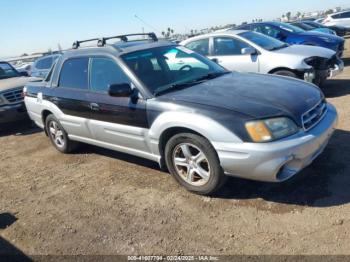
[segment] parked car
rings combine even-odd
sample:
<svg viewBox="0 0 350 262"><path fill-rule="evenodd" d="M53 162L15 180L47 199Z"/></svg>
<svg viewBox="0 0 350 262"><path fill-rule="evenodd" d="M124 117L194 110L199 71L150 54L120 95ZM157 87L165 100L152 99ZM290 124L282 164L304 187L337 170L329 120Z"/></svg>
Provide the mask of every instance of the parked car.
<svg viewBox="0 0 350 262"><path fill-rule="evenodd" d="M51 55L45 56L36 60L32 67L31 72L31 76L39 78L46 78L52 66L57 59L60 55L58 54L54 54L56 55Z"/></svg>
<svg viewBox="0 0 350 262"><path fill-rule="evenodd" d="M247 72L282 75L302 79L320 85L330 76L335 76L343 70L344 64L336 55L332 50L320 47L297 45L289 45L271 37L252 31L229 30L229 31L203 35L185 40L181 44L190 49L208 57L227 69L232 71ZM180 66L186 61L179 56L173 64Z"/></svg>
<svg viewBox="0 0 350 262"><path fill-rule="evenodd" d="M24 85L30 81L35 79L29 78L26 72L19 73L12 65L6 62L0 62L0 125L2 125L26 119L29 119L24 105L23 98L22 94Z"/></svg>
<svg viewBox="0 0 350 262"><path fill-rule="evenodd" d="M337 52L338 56L341 57L343 53L345 40L340 37L331 35L327 35L317 32L309 32L289 24L277 22L264 22L260 23L255 23L251 24L243 25L237 28L238 29L255 31L273 37L289 44L297 44L317 46L328 48Z"/></svg>
<svg viewBox="0 0 350 262"><path fill-rule="evenodd" d="M291 22L290 24L294 26L298 27L306 31L311 31L323 33L333 35L337 35L335 31L330 29L326 27L314 27L307 24L303 22L297 21L299 22Z"/></svg>
<svg viewBox="0 0 350 262"><path fill-rule="evenodd" d="M339 37L344 37L347 33L347 28L342 26L326 26L320 23L311 21L302 21L303 23L315 28L328 28L334 31L335 31L336 35L341 36Z"/></svg>
<svg viewBox="0 0 350 262"><path fill-rule="evenodd" d="M350 29L350 11L341 11L343 12L338 12L327 16L322 23L327 26L343 26Z"/></svg>
<svg viewBox="0 0 350 262"><path fill-rule="evenodd" d="M18 65L14 65L15 69L20 73L25 73L29 76L31 74L31 70L33 63L22 63Z"/></svg>
<svg viewBox="0 0 350 262"><path fill-rule="evenodd" d="M288 180L313 161L325 148L337 124L336 108L327 102L321 90L312 84L286 77L255 74L232 73L205 57L177 44L165 41L157 41L155 34L150 34L151 41L128 41L128 35L100 39L96 48L79 48L81 41L74 44L75 50L67 51L57 62L45 82L28 84L25 89L25 102L30 116L36 124L45 130L55 148L60 152L68 153L75 149L78 141L123 152L152 160L167 168L178 182L190 191L206 195L218 190L228 175L263 181L278 182ZM172 62L167 55L173 53L186 59L181 68L172 69ZM120 37L122 41L107 46L106 40Z"/></svg>

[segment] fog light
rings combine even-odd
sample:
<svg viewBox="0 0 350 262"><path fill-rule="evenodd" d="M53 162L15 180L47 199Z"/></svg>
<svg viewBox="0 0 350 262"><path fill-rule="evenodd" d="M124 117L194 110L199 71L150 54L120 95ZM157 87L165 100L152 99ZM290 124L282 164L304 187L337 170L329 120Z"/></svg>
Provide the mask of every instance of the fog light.
<svg viewBox="0 0 350 262"><path fill-rule="evenodd" d="M304 76L304 80L308 82L313 82L313 81L316 77L315 72L313 71L307 71L309 72L305 72Z"/></svg>

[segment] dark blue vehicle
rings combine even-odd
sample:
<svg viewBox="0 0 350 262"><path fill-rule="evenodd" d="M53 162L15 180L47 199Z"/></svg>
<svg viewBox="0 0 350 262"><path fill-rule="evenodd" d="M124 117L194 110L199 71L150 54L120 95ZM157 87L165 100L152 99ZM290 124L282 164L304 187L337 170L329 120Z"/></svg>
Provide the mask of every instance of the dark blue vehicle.
<svg viewBox="0 0 350 262"><path fill-rule="evenodd" d="M331 49L335 51L340 58L343 54L345 41L343 38L333 35L327 35L322 33L316 32L306 31L302 29L289 24L278 22L263 22L261 23L255 23L251 24L243 25L237 28L238 29L255 31L273 37L289 44L313 45L327 48Z"/></svg>

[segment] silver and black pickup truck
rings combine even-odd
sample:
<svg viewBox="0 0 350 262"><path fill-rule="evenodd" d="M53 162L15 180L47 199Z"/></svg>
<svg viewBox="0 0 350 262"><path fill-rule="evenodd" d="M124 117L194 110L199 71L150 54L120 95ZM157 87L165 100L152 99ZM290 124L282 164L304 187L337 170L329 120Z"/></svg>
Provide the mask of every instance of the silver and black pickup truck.
<svg viewBox="0 0 350 262"><path fill-rule="evenodd" d="M336 108L327 102L321 90L315 85L292 78L277 76L229 72L209 59L186 48L167 41L159 41L154 34L149 34L150 40L129 41L129 35L98 39L98 47L80 48L81 41L76 42L73 49L60 57L44 82L28 84L25 88L25 103L31 118L39 127L43 128L57 150L63 153L69 153L81 142L103 147L156 161L162 167L166 167L178 182L190 191L200 194L212 194L223 185L227 176L235 176L249 179L272 182L286 181L307 166L322 153L335 129L337 121ZM184 58L180 66L174 65L178 60L171 59L172 55ZM115 37L122 40L109 46L106 41Z"/></svg>
<svg viewBox="0 0 350 262"><path fill-rule="evenodd" d="M24 105L23 90L24 85L30 81L35 79L28 77L27 73L20 73L9 63L0 61L0 125L4 125L10 123L26 119L29 119L26 109Z"/></svg>

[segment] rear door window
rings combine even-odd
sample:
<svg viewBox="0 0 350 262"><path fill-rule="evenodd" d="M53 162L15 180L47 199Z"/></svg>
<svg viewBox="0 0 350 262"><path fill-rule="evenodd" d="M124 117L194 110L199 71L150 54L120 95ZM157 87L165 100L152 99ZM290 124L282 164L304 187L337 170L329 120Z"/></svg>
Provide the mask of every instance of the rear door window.
<svg viewBox="0 0 350 262"><path fill-rule="evenodd" d="M50 69L53 63L53 58L51 57L47 58L45 58L38 61L36 65L36 68L40 70L49 69Z"/></svg>
<svg viewBox="0 0 350 262"><path fill-rule="evenodd" d="M88 70L89 58L73 58L65 61L62 67L60 75L59 83L59 87L78 89L88 89Z"/></svg>

